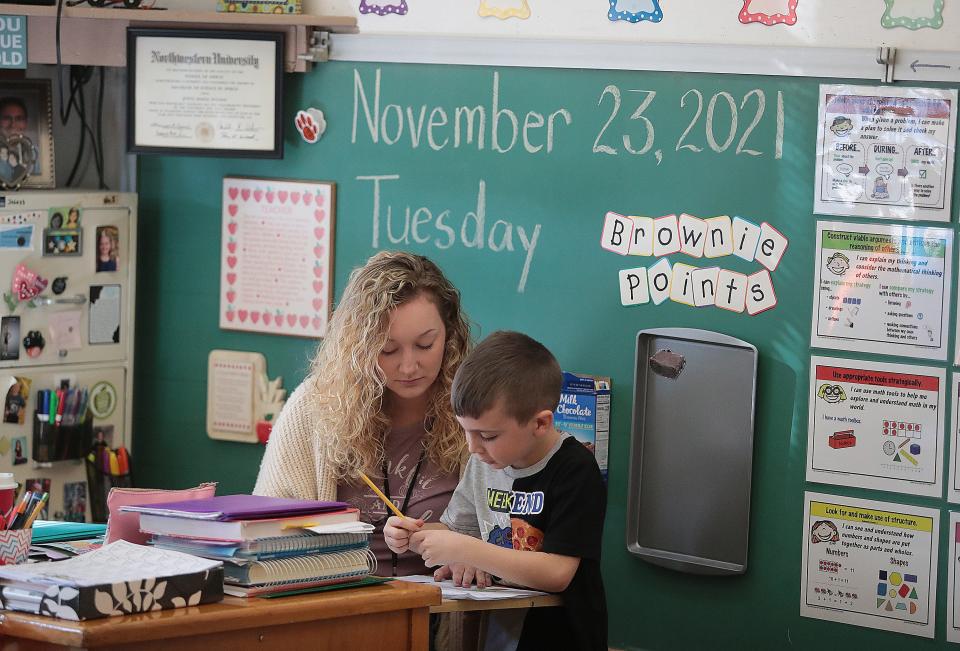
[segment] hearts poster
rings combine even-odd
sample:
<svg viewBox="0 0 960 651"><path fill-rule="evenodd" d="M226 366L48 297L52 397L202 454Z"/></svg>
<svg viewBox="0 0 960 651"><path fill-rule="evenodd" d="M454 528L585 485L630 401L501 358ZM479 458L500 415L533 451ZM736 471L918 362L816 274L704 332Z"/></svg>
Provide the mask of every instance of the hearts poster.
<svg viewBox="0 0 960 651"><path fill-rule="evenodd" d="M333 183L226 177L223 182L220 328L305 337L324 337L326 332L332 298L332 278L334 230L335 188Z"/></svg>

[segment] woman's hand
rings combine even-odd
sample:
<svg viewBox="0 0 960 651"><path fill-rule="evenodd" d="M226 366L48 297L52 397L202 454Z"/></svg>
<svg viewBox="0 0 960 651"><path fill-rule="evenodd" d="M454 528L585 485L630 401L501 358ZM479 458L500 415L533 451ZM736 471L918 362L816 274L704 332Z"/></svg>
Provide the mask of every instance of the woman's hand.
<svg viewBox="0 0 960 651"><path fill-rule="evenodd" d="M450 578L455 586L468 587L475 581L478 589L482 589L492 585L492 578L488 573L471 566L460 563L452 563L454 564L444 565L434 572L434 579L439 582Z"/></svg>
<svg viewBox="0 0 960 651"><path fill-rule="evenodd" d="M424 523L423 519L401 518L397 516L392 516L388 518L383 530L384 539L389 549L395 553L400 554L410 549L419 554L418 548L411 548L410 543L411 535L416 532L420 531Z"/></svg>

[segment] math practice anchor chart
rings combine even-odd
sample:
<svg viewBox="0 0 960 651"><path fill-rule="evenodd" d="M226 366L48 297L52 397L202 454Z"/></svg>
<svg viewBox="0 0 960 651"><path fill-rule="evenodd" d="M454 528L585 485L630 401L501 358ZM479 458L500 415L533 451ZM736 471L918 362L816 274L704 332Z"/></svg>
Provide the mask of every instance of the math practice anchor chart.
<svg viewBox="0 0 960 651"><path fill-rule="evenodd" d="M948 229L833 222L817 222L815 283L811 345L816 347L941 360L946 360L950 297L950 281L953 233Z"/></svg>
<svg viewBox="0 0 960 651"><path fill-rule="evenodd" d="M937 543L939 539L939 512L932 509L807 492L805 496L805 508L802 551L801 616L933 638L935 631L937 561Z"/></svg>
<svg viewBox="0 0 960 651"><path fill-rule="evenodd" d="M936 368L822 357L812 357L811 362L809 408L807 481L901 492L936 497L942 495L943 425L945 370Z"/></svg>
<svg viewBox="0 0 960 651"><path fill-rule="evenodd" d="M949 221L956 118L957 91L945 89L821 85L817 149L815 212L825 214Z"/></svg>
<svg viewBox="0 0 960 651"><path fill-rule="evenodd" d="M948 642L960 643L960 584L960 574L958 566L960 562L960 513L950 512L950 520L948 534L948 569L949 583L947 588L948 598L948 608L947 612L948 620L946 628Z"/></svg>

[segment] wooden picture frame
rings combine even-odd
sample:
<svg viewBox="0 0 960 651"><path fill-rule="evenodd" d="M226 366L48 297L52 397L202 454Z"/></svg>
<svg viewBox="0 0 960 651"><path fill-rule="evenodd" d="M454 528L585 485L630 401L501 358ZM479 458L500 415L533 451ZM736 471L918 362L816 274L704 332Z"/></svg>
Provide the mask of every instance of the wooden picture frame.
<svg viewBox="0 0 960 651"><path fill-rule="evenodd" d="M283 157L282 111L284 34L280 32L254 32L132 28L127 31L128 117L128 152L140 154L182 155L279 159Z"/></svg>
<svg viewBox="0 0 960 651"><path fill-rule="evenodd" d="M0 186L4 189L35 188L53 188L55 184L55 162L54 155L51 81L39 80L0 80Z"/></svg>

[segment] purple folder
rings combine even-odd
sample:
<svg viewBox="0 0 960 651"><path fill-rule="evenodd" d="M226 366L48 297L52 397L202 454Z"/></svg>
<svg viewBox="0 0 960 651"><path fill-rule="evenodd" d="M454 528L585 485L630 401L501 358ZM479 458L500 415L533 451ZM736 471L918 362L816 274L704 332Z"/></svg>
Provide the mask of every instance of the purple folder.
<svg viewBox="0 0 960 651"><path fill-rule="evenodd" d="M233 495L216 496L211 498L152 504L140 506L123 506L120 510L165 516L204 520L228 521L285 518L338 511L348 508L348 504L341 502L305 500L239 494Z"/></svg>

